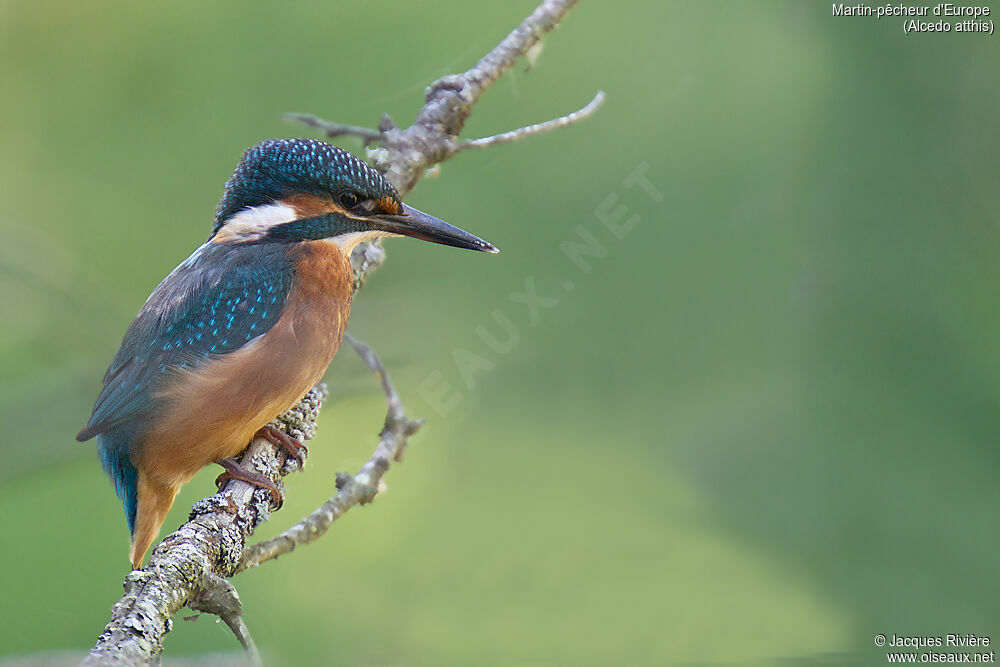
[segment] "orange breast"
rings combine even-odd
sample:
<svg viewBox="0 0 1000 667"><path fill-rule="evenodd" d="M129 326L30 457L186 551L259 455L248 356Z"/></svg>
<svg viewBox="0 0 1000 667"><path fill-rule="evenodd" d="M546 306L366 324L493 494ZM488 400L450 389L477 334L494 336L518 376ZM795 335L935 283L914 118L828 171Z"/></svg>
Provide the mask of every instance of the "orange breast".
<svg viewBox="0 0 1000 667"><path fill-rule="evenodd" d="M167 389L155 398L165 406L160 417L139 448L137 464L142 471L164 486L178 488L204 466L220 459L234 456L244 449L257 430L293 405L320 379L339 348L349 316L352 288L352 270L349 262L333 244L318 241L295 245L296 274L282 315L272 329L240 349L193 370L181 371Z"/></svg>

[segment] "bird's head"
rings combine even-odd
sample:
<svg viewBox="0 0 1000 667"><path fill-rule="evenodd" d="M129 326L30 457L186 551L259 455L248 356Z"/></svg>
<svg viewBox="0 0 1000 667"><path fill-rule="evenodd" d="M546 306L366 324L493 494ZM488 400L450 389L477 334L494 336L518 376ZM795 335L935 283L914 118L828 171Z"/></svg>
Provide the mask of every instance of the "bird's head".
<svg viewBox="0 0 1000 667"><path fill-rule="evenodd" d="M358 242L382 236L408 236L447 245L493 253L499 252L492 244L402 203L394 187L377 171L347 151L320 141L305 139L272 139L249 148L226 185L224 195L217 210L210 240L217 243L238 242L290 242L329 239L348 254Z"/></svg>

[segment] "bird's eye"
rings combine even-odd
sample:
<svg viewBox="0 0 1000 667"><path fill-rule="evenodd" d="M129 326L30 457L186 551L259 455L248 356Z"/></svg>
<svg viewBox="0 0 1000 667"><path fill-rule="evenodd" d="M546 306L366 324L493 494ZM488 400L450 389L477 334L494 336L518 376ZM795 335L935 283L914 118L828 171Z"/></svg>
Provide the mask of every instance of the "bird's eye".
<svg viewBox="0 0 1000 667"><path fill-rule="evenodd" d="M348 191L340 194L339 199L340 204L346 209L353 209L359 202L359 197L353 192Z"/></svg>

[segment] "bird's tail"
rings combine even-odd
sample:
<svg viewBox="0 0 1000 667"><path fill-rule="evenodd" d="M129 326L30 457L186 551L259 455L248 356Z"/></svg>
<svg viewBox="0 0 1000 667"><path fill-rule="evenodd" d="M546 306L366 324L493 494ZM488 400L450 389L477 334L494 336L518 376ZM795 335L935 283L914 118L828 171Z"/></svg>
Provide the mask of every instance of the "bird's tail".
<svg viewBox="0 0 1000 667"><path fill-rule="evenodd" d="M129 557L134 569L139 569L146 553L157 536L178 492L178 488L157 482L144 472L138 474L138 506L132 526L132 543Z"/></svg>
<svg viewBox="0 0 1000 667"><path fill-rule="evenodd" d="M160 484L146 474L138 471L130 456L130 452L134 434L122 427L98 435L98 450L103 467L113 482L117 493L123 504L129 529L132 536L130 559L134 568L139 568L148 549L157 536L177 493L177 487Z"/></svg>
<svg viewBox="0 0 1000 667"><path fill-rule="evenodd" d="M132 434L123 429L115 429L98 435L98 452L104 469L113 482L116 491L123 504L129 529L133 531L137 509L137 471L131 459L130 453Z"/></svg>

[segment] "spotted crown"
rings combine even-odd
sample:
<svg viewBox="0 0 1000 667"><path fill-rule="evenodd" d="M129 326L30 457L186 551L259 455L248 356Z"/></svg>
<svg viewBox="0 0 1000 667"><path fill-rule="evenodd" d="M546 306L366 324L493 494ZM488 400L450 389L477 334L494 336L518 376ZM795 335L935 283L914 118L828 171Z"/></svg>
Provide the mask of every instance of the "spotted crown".
<svg viewBox="0 0 1000 667"><path fill-rule="evenodd" d="M248 149L225 186L224 195L217 209L212 234L216 233L228 219L243 209L275 202L290 194L303 193L322 195L332 195L349 188L365 198L378 199L388 196L398 201L398 192L380 173L352 154L338 147L313 139L270 139Z"/></svg>

